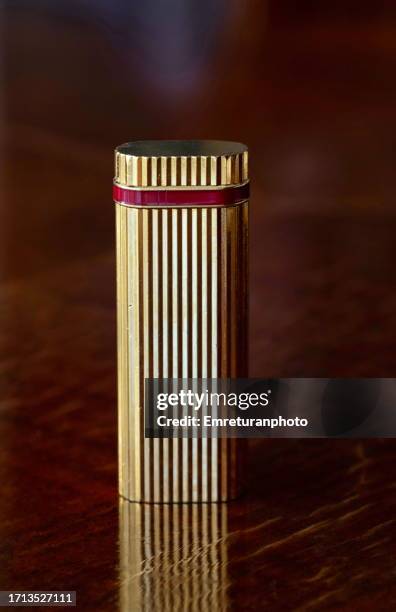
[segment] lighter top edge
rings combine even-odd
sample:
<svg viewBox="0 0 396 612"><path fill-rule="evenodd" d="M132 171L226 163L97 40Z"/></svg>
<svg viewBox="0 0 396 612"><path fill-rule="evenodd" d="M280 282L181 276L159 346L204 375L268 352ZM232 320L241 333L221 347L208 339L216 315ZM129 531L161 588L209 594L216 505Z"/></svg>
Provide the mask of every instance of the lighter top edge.
<svg viewBox="0 0 396 612"><path fill-rule="evenodd" d="M115 184L124 187L165 189L183 187L190 189L198 187L221 187L242 185L248 181L248 150L245 144L235 142L204 140L148 140L125 143L117 147L115 151Z"/></svg>

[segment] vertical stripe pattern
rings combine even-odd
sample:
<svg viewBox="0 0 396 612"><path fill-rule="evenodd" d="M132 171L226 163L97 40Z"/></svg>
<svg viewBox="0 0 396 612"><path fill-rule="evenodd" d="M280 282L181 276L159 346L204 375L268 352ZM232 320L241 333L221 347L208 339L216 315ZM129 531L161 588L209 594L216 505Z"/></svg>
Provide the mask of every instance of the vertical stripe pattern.
<svg viewBox="0 0 396 612"><path fill-rule="evenodd" d="M120 532L120 611L125 612L174 612L178 610L190 610L194 612L225 611L230 609L227 591L229 580L227 574L228 550L228 513L226 504L157 505L145 504L131 504L120 498L119 515Z"/></svg>
<svg viewBox="0 0 396 612"><path fill-rule="evenodd" d="M247 375L247 260L248 202L236 206L220 208L133 208L116 204L118 336L119 486L121 495L130 500L152 502L222 501L237 495L241 458L238 454L239 441L233 439L144 439L144 378L214 378L243 377Z"/></svg>

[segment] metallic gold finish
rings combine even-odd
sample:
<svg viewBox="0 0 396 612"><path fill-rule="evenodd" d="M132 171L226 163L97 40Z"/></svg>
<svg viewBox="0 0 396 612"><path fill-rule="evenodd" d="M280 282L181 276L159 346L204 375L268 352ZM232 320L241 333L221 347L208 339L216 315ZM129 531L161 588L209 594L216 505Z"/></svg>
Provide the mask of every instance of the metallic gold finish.
<svg viewBox="0 0 396 612"><path fill-rule="evenodd" d="M143 400L144 378L226 378L246 375L247 367L246 327L247 311L247 224L248 206L246 202L235 207L207 209L143 209L116 205L118 275L118 325L120 492L127 499L139 501L223 501L236 494L235 439L180 439L164 440L144 438Z"/></svg>
<svg viewBox="0 0 396 612"><path fill-rule="evenodd" d="M146 378L233 378L247 376L247 329L248 201L226 207L203 207L127 206L116 202L117 250L119 458L119 493L128 500L143 502L214 502L228 500L238 494L243 456L237 452L242 442L235 439L214 438L174 439L149 439L144 437L144 383ZM173 158L161 162L164 168L169 162L177 174L178 163ZM194 158L181 159L185 166L192 168ZM180 175L180 180L191 181L191 173ZM172 181L176 174L160 175ZM141 175L147 178L153 166ZM196 168L202 168L202 159Z"/></svg>
<svg viewBox="0 0 396 612"><path fill-rule="evenodd" d="M177 188L222 187L242 184L248 180L248 152L244 146L237 143L228 143L212 141L147 141L124 144L117 148L115 154L115 183L124 187L155 189L167 187ZM184 148L190 155L180 155ZM174 156L175 151L180 154Z"/></svg>
<svg viewBox="0 0 396 612"><path fill-rule="evenodd" d="M131 504L120 498L120 538L120 611L125 612L135 611L144 612L173 612L177 610L210 611L225 611L231 609L228 594L229 578L227 569L228 563L228 507L224 504L159 505L143 504Z"/></svg>

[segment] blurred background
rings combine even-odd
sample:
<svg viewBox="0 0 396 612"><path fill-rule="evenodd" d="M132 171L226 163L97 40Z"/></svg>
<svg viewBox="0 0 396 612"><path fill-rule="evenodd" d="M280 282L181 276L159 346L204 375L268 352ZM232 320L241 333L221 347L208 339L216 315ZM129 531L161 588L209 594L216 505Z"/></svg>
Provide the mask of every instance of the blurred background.
<svg viewBox="0 0 396 612"><path fill-rule="evenodd" d="M114 230L111 186L114 146L126 140L152 138L208 138L246 141L251 151L252 199L252 373L256 375L303 375L331 373L382 375L392 373L396 326L393 322L395 174L394 170L396 81L396 7L390 0L375 2L280 1L188 0L132 2L128 0L15 0L3 3L3 102L2 106L3 162L2 214L3 274L5 278L29 276L61 264L113 252ZM361 363L363 353L370 353L370 360Z"/></svg>

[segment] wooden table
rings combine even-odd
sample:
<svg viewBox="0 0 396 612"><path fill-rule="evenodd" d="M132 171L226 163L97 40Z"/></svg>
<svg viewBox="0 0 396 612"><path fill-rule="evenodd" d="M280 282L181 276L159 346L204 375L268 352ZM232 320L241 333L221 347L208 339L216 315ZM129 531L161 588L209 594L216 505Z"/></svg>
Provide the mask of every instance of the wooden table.
<svg viewBox="0 0 396 612"><path fill-rule="evenodd" d="M117 498L114 237L111 186L112 147L126 139L156 137L220 137L246 140L251 149L253 183L251 249L251 375L256 376L394 376L396 332L394 174L395 30L392 4L355 3L355 14L337 3L327 14L305 2L297 15L289 4L250 2L245 9L232 2L227 10L220 4L207 23L204 13L177 21L177 15L152 17L139 8L60 2L6 3L7 97L4 150L5 179L2 202L1 356L0 469L0 585L1 589L76 590L80 610L328 610L392 610L396 604L395 551L395 444L393 440L251 440L247 492L239 501L224 505L159 507L128 504ZM161 58L156 44L173 41ZM217 18L216 37L208 27Z"/></svg>

